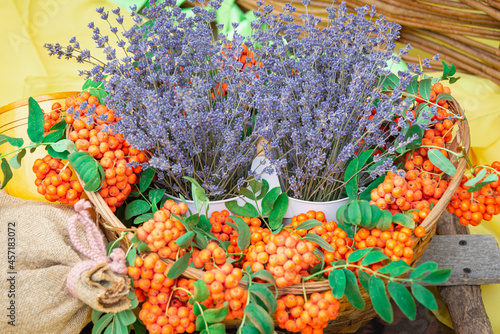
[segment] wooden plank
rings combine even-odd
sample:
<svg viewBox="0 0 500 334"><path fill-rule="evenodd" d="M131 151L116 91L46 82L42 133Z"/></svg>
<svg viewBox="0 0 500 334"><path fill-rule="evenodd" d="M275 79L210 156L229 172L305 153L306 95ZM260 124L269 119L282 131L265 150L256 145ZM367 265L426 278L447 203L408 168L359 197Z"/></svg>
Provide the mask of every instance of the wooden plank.
<svg viewBox="0 0 500 334"><path fill-rule="evenodd" d="M449 315L456 333L465 334L474 334L478 333L493 334L492 327L485 309L482 299L481 287L478 285L458 285L454 286L439 286L438 290L443 301L448 309ZM468 227L460 225L458 216L445 212L441 217L437 229L437 233L441 235L470 235Z"/></svg>
<svg viewBox="0 0 500 334"><path fill-rule="evenodd" d="M494 237L490 235L435 235L423 255L421 259L417 264L430 261L435 262L439 265L439 268L448 268L452 269L451 276L446 282L440 285L446 286L459 285L475 285L500 284L500 251L497 243Z"/></svg>

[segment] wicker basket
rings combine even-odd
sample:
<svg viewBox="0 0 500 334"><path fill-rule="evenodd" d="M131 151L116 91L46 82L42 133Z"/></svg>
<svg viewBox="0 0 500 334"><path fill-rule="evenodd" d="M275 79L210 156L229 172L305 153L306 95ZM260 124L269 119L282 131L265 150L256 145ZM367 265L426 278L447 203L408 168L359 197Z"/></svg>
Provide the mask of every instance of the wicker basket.
<svg viewBox="0 0 500 334"><path fill-rule="evenodd" d="M415 48L421 49L412 51L410 55L402 56L404 60L418 63L419 59L415 55L422 55L422 51L426 52L426 56L432 56L438 52L446 62L454 63L459 71L484 77L500 85L500 51L497 46L500 38L500 3L496 1L462 0L458 1L438 0L345 0L348 7L353 8L369 5L376 5L378 13L384 15L388 21L397 23L402 26L400 42L409 43ZM332 0L312 0L307 8L308 14L314 14L323 18L320 27L326 27L328 13L325 9L332 6ZM255 0L237 0L236 3L245 11L256 9ZM269 0L265 3L274 6L276 15L288 0ZM299 3L293 3L297 10L292 14L297 22L301 22L299 15L305 13L305 7ZM442 64L438 62L431 62L432 68L438 70L442 70ZM339 6L337 1L333 6Z"/></svg>
<svg viewBox="0 0 500 334"><path fill-rule="evenodd" d="M415 240L414 251L414 255L412 261L413 264L419 260L430 242L433 235L435 235L437 223L441 215L445 210L453 194L459 185L466 168L467 163L465 159L458 160L452 155L451 160L457 168L457 173L451 180L447 189L438 203L422 223L426 230L426 235L422 238ZM371 303L369 296L366 292L362 290L362 295L366 303L365 310L358 310L351 306L345 297L341 301L341 305L337 319L330 324L328 328L328 332L345 333L351 333L356 331L366 322L373 318L376 314ZM111 211L99 193L95 192L87 192L88 197L95 207L96 211L105 222L104 225L108 239L116 239L120 230L126 228L123 224ZM464 112L456 101L450 102L450 110L463 118L457 121L458 128L453 140L448 146L449 149L455 150L461 145L463 151L468 152L470 147L470 137L468 124L464 117ZM315 292L322 292L331 290L327 281L305 283L305 289L307 294L311 294ZM284 288L278 289L278 295L294 294L299 295L303 294L303 285L295 285ZM197 280L202 278L204 272L189 266L183 274L183 277ZM128 247L128 240L122 240L122 247ZM231 321L226 324L229 326L237 324L237 321ZM241 282L240 285L246 288L246 282ZM171 263L174 261L166 260L165 262Z"/></svg>

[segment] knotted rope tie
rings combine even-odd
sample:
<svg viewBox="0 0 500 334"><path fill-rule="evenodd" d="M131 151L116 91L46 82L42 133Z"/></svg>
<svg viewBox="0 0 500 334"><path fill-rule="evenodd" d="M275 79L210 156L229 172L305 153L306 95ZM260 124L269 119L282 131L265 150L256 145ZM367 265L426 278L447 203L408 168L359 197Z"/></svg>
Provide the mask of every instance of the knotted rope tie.
<svg viewBox="0 0 500 334"><path fill-rule="evenodd" d="M70 239L75 247L79 252L91 260L82 261L76 264L71 270L67 278L67 286L71 294L76 298L78 298L75 291L75 287L78 280L83 272L93 269L99 264L104 263L108 263L111 270L116 274L123 275L127 273L127 267L125 263L125 252L120 248L114 249L108 258L106 252L106 248L103 235L92 219L87 209L91 207L91 203L82 198L74 206L76 213L68 219L68 228ZM89 246L88 248L83 245L77 234L77 222L79 222L84 226L87 241Z"/></svg>

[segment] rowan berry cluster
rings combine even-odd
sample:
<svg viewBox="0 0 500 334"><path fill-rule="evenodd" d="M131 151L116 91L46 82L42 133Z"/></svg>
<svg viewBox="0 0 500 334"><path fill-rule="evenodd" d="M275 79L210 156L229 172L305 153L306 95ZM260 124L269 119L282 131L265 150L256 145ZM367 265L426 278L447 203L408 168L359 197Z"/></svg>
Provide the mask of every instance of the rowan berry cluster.
<svg viewBox="0 0 500 334"><path fill-rule="evenodd" d="M313 293L310 297L308 301L304 301L304 298L290 294L279 299L277 303L276 319L280 327L290 332L312 334L310 333L319 334L323 333L323 329L327 327L329 320L334 320L338 315L338 311L340 307L340 303L333 295L331 291L323 293Z"/></svg>
<svg viewBox="0 0 500 334"><path fill-rule="evenodd" d="M204 267L205 270L211 270L215 265L219 266L226 263L226 251L215 242L210 242L205 249L198 251L193 252L191 259L193 264L196 268L200 268Z"/></svg>
<svg viewBox="0 0 500 334"><path fill-rule="evenodd" d="M431 203L436 204L446 190L448 183L437 175L426 172L419 172L415 169L412 169L407 172L399 171L402 176L389 171L384 180L379 186L371 191L371 199L370 203L376 205L383 210L390 210L392 214L408 211L411 213L415 222L419 223L427 217L431 210ZM421 156L414 156L411 166L407 162L407 168L414 166L421 166L423 160Z"/></svg>
<svg viewBox="0 0 500 334"><path fill-rule="evenodd" d="M194 280L180 279L176 283L174 279L169 279L167 275L171 266L164 263L160 258L157 253L149 253L144 259L140 257L136 257L134 266L129 266L128 273L133 280L135 288L135 292L139 302L144 302L139 313L139 318L146 326L149 332L157 334L174 333L192 333L195 329L195 317L191 305L187 302L189 298L185 298L188 296L187 289L192 294L194 291Z"/></svg>
<svg viewBox="0 0 500 334"><path fill-rule="evenodd" d="M184 202L176 203L172 200L167 200L164 204L164 206L154 213L154 217L146 222L136 230L136 235L141 240L147 242L149 249L153 252L157 252L160 258L164 259L168 258L175 260L178 256L182 256L185 252L185 250L179 248L175 241L176 240L185 233L185 227L181 222L171 215L182 215L186 213L188 208Z"/></svg>
<svg viewBox="0 0 500 334"><path fill-rule="evenodd" d="M461 183L454 194L447 208L449 212L454 214L460 218L460 224L464 226L470 225L475 226L479 225L483 220L487 221L491 221L494 215L498 215L500 212L500 181L496 181L486 185L480 189L473 192L468 191L471 187L464 185L471 177L465 176L461 179ZM500 162L494 162L490 167L497 171L500 171ZM487 168L485 176L495 173L495 172ZM485 167L476 167L475 170L476 175Z"/></svg>
<svg viewBox="0 0 500 334"><path fill-rule="evenodd" d="M61 114L61 108L62 108L60 103L53 103L51 107L51 112L46 114L44 114L44 132L46 133L50 132L50 129L59 121Z"/></svg>
<svg viewBox="0 0 500 334"><path fill-rule="evenodd" d="M416 237L423 237L425 234L425 228L421 226L416 227L414 231L408 228L402 227L399 224L396 230L393 225L388 231L381 231L378 229L369 230L362 228L355 234L354 239L355 240L357 249L362 249L370 247L380 247L386 255L391 258L392 261L397 261L401 259L410 265L413 255L413 251L414 241L412 237L413 232ZM380 268L382 264L375 264L371 266L372 270L376 270Z"/></svg>
<svg viewBox="0 0 500 334"><path fill-rule="evenodd" d="M284 230L277 234L273 234L267 229L262 229L259 231L252 233L252 243L248 249L243 267L251 266L252 271L256 271L266 269L275 277L277 285L279 288L301 283L302 275L308 275L307 270L314 266L320 261L319 257L314 254L315 244L309 241L303 239L297 234Z"/></svg>
<svg viewBox="0 0 500 334"><path fill-rule="evenodd" d="M430 106L437 104L438 106L437 111L437 115L432 116L432 119L442 120L450 116L447 110L450 106L446 100L436 100L440 93L446 93L451 94L451 90L448 86L443 86L443 84L438 82L431 86L431 90L429 102L423 100L419 92L416 99L418 104L417 107L422 103L426 103Z"/></svg>
<svg viewBox="0 0 500 334"><path fill-rule="evenodd" d="M142 170L140 164L146 162L147 158L144 153L130 147L121 135L103 130L103 126L115 123L114 111L109 109L104 105L99 104L98 98L83 91L79 96L66 98L66 109L72 108L72 113L66 115L65 122L73 126L73 131L70 132L69 137L75 144L76 148L80 151L85 151L98 160L105 171L105 179L99 192L113 213L117 207L121 206L132 190L132 186L137 180L137 176ZM94 108L94 114L90 115L89 108ZM135 167L126 167L130 164L135 164Z"/></svg>
<svg viewBox="0 0 500 334"><path fill-rule="evenodd" d="M316 243L315 247L320 249L324 254L324 261L328 264L326 268L330 267L329 263L339 260L345 259L349 254L353 252L352 245L353 247L353 239L347 237L347 233L339 227L336 222L332 221L328 222L327 221L323 212L310 210L306 213L299 214L299 215L292 218L291 224L285 227L288 230L301 236L304 236L308 233L314 233L318 235L335 249L335 251L330 251L325 249L321 249ZM322 226L317 226L307 230L305 229L297 229L298 225L309 219L315 219L321 222ZM325 276L328 276L329 271L325 272Z"/></svg>
<svg viewBox="0 0 500 334"><path fill-rule="evenodd" d="M221 269L214 268L204 274L202 278L207 285L210 291L210 296L203 304L209 308L216 307L222 307L224 302L228 302L229 312L226 319L242 318L244 314L244 309L246 305L249 292L238 285L243 275L242 270L233 266L232 264L226 263L219 267Z"/></svg>
<svg viewBox="0 0 500 334"><path fill-rule="evenodd" d="M72 171L68 166L66 169L61 159L52 158L50 155L46 155L43 159L36 159L32 168L32 169L36 176L35 183L37 187L37 192L45 197L45 199L51 202L59 201L64 204L74 205L80 199L83 189L78 180L71 180L72 176Z"/></svg>

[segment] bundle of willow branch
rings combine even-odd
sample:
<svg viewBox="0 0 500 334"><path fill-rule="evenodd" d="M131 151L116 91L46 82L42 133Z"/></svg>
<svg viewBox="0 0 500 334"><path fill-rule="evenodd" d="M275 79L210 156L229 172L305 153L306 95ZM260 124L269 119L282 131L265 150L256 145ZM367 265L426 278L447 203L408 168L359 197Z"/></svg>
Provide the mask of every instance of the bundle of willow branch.
<svg viewBox="0 0 500 334"><path fill-rule="evenodd" d="M410 43L414 47L431 54L439 53L446 62L455 64L459 72L466 72L486 78L500 85L500 49L491 45L498 45L500 38L500 1L494 0L353 0L345 0L346 4L352 8L368 5L376 5L378 13L384 15L388 20L402 25L400 43ZM320 24L326 27L326 19L327 13L325 9L332 6L332 0L312 0L307 9L308 13L326 17ZM247 10L255 9L255 0L237 0L238 5ZM279 9L288 1L284 0L269 0L265 2ZM299 21L298 16L306 11L304 6L294 3L298 10L292 14ZM404 60L412 62L418 61L417 57L405 56ZM430 63L437 70L441 69L439 65ZM338 6L334 2L333 7Z"/></svg>

